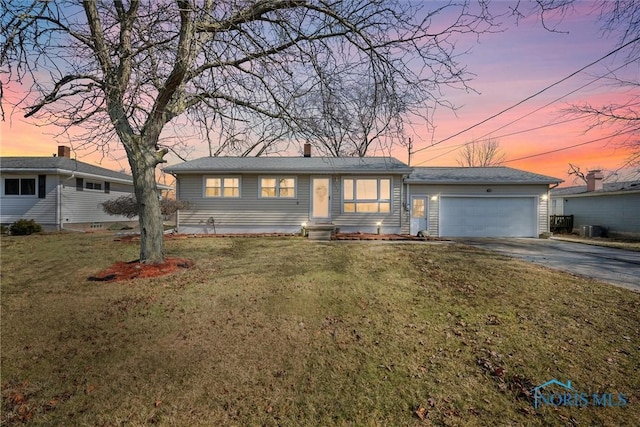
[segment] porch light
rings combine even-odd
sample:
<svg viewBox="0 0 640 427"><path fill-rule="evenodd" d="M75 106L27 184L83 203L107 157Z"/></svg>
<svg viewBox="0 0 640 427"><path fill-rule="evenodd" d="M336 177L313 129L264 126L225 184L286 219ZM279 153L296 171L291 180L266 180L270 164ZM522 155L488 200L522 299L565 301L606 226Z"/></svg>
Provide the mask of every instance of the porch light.
<svg viewBox="0 0 640 427"><path fill-rule="evenodd" d="M438 200L438 196L436 195L432 195L430 199L432 201L436 201Z"/></svg>
<svg viewBox="0 0 640 427"><path fill-rule="evenodd" d="M543 194L541 197L541 198L543 201L547 201L548 200L548 196L547 194Z"/></svg>

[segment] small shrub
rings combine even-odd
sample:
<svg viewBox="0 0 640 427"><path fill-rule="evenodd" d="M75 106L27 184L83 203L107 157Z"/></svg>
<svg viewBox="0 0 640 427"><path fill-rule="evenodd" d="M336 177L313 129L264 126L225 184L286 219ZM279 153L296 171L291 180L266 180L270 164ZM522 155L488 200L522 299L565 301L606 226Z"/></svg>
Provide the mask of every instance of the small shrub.
<svg viewBox="0 0 640 427"><path fill-rule="evenodd" d="M24 219L20 219L9 226L9 233L12 235L29 235L35 233L42 232L43 230L41 225L37 223L32 219L28 220Z"/></svg>
<svg viewBox="0 0 640 427"><path fill-rule="evenodd" d="M5 225L0 225L0 234L2 234L3 235L8 233L8 227L4 226Z"/></svg>

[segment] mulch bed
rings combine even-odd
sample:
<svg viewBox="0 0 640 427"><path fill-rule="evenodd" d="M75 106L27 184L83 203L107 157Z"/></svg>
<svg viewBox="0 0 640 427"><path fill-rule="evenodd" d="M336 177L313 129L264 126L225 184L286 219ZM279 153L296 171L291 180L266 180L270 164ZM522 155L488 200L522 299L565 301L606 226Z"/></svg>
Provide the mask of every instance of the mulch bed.
<svg viewBox="0 0 640 427"><path fill-rule="evenodd" d="M258 233L218 234L186 234L170 233L164 235L165 240L171 240L193 238L224 238L229 237L248 238L271 237L294 237L301 235L298 233ZM132 235L117 236L113 241L120 241L125 243L130 242L140 242L140 234L130 234Z"/></svg>
<svg viewBox="0 0 640 427"><path fill-rule="evenodd" d="M363 233L357 232L359 233L338 233L332 236L332 240L371 240L394 241L447 241L445 239L434 237L421 237L409 235L397 234L377 234Z"/></svg>
<svg viewBox="0 0 640 427"><path fill-rule="evenodd" d="M141 263L137 260L128 262L117 262L110 267L102 271L95 275L88 278L89 281L112 282L142 278L150 278L162 276L172 273L181 268L186 269L193 266L193 262L186 258L165 258L165 262L160 264L149 264Z"/></svg>
<svg viewBox="0 0 640 427"><path fill-rule="evenodd" d="M372 240L395 241L446 241L446 239L435 237L422 237L400 234L381 234L356 232L354 233L338 233L332 235L331 240ZM254 238L277 237L301 237L299 233L241 233L233 234L229 233L223 234L181 234L173 233L171 234L165 234L165 239L169 240L195 238L227 238L231 237L240 238ZM117 236L114 241L120 241L125 243L132 242L136 242L140 241L140 236L136 234L131 235Z"/></svg>

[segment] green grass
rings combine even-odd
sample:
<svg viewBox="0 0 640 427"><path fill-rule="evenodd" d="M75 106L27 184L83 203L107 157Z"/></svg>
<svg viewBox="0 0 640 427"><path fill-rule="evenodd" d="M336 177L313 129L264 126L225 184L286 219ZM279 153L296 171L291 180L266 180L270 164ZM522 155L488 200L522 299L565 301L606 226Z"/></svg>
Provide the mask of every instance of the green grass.
<svg viewBox="0 0 640 427"><path fill-rule="evenodd" d="M167 255L191 258L196 266L165 277L113 283L88 282L86 278L117 261L137 259L137 245L118 242L103 234L2 237L1 326L2 426L30 421L29 425L168 426L252 425L279 426L556 425L635 425L640 416L640 294L561 273L462 245L446 244L315 243L296 238L282 239L196 238L166 242ZM569 380L578 391L624 393L630 401L626 407L534 408L528 389L552 379ZM426 421L415 416L416 408L426 410Z"/></svg>

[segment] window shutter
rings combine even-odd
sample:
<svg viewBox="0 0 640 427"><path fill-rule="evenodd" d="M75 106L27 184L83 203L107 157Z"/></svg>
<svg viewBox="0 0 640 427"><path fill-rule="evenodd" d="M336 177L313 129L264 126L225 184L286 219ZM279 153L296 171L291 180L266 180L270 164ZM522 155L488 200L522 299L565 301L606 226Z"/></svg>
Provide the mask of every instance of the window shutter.
<svg viewBox="0 0 640 427"><path fill-rule="evenodd" d="M76 190L79 191L83 191L83 189L84 183L82 178L76 178Z"/></svg>
<svg viewBox="0 0 640 427"><path fill-rule="evenodd" d="M110 194L110 182L104 182L104 192L108 194L109 192Z"/></svg>
<svg viewBox="0 0 640 427"><path fill-rule="evenodd" d="M41 198L45 198L46 196L46 175L38 175L38 197Z"/></svg>

